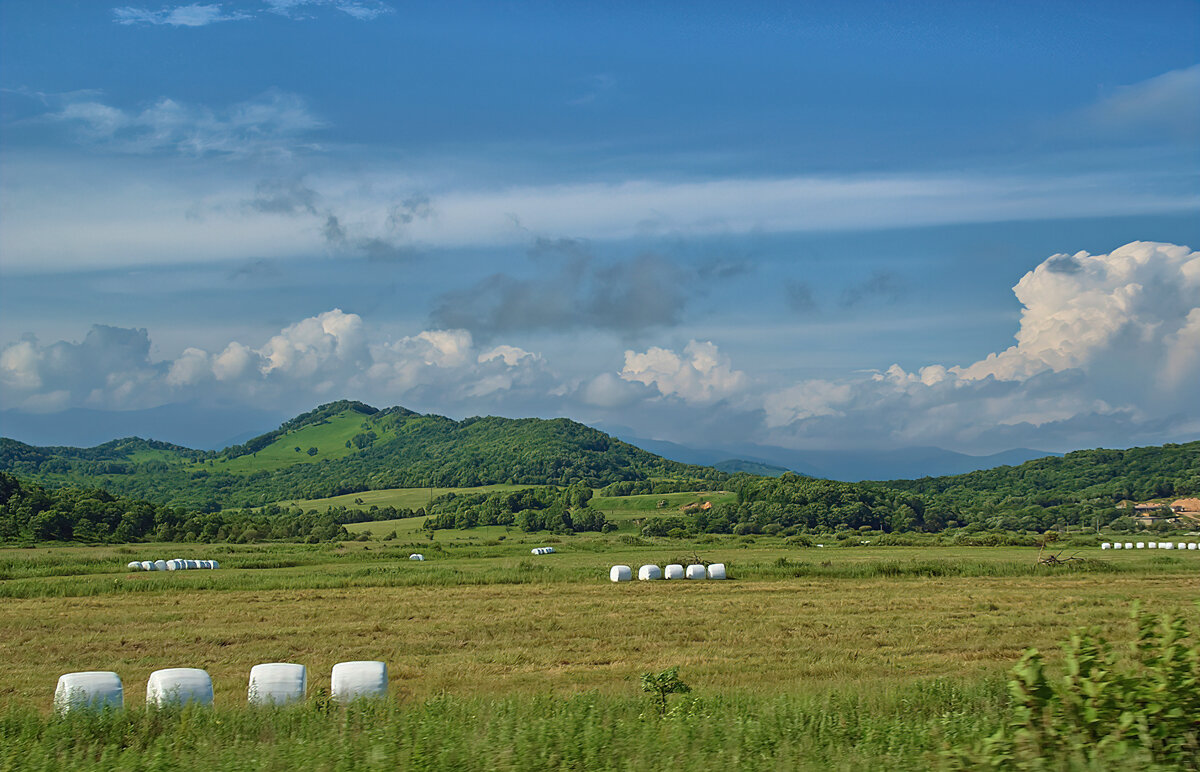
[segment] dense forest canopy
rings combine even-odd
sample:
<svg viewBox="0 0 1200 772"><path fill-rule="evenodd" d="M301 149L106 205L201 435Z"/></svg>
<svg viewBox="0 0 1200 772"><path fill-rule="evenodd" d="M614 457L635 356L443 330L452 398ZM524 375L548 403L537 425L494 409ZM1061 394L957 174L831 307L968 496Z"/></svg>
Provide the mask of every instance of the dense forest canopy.
<svg viewBox="0 0 1200 772"><path fill-rule="evenodd" d="M723 484L739 495L736 504L722 504L694 514L653 519L643 531L649 535L661 535L677 530L683 532L790 534L860 529L937 532L949 527L1011 531L1042 531L1062 526L1134 528L1130 510L1119 506L1121 502L1188 496L1200 493L1200 442L1119 450L1090 450L1034 460L1020 465L945 477L851 484L785 474L775 479L738 473ZM609 496L652 491L654 483L615 483L605 489Z"/></svg>
<svg viewBox="0 0 1200 772"><path fill-rule="evenodd" d="M955 476L887 481L883 486L931 496L967 511L983 512L999 508L1010 509L1034 506L1044 508L1089 502L1099 506L1111 506L1127 500L1138 501L1195 495L1200 492L1200 440L1189 443L1115 450L1103 449L1075 451L1060 457L1044 457L1016 466L1005 466Z"/></svg>
<svg viewBox="0 0 1200 772"><path fill-rule="evenodd" d="M313 542L349 538L349 533L332 513L319 513L273 507L257 511L237 510L209 513L172 507L116 496L104 490L71 488L47 489L0 471L0 542L69 541L96 542L169 541L198 542L242 542L264 540L301 540Z"/></svg>

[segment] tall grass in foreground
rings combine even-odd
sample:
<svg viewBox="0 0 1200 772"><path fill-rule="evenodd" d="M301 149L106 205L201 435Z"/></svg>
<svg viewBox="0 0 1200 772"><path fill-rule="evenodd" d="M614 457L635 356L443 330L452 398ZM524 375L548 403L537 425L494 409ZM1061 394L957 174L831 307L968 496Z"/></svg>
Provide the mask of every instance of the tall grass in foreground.
<svg viewBox="0 0 1200 772"><path fill-rule="evenodd" d="M436 698L420 703L362 702L343 709L320 697L287 709L188 709L160 711L132 710L54 718L20 707L0 709L0 769L214 770L374 769L463 770L802 769L928 769L944 748L978 740L1001 725L1005 701L1002 683L993 681L972 685L937 679L887 693L845 693L777 697L692 695L676 700L663 718L647 699L586 694L571 698L521 697L500 700Z"/></svg>
<svg viewBox="0 0 1200 772"><path fill-rule="evenodd" d="M1196 770L1200 762L1200 646L1182 618L1135 613L1138 640L1124 656L1094 633L1077 633L1066 644L1062 675L1047 675L1038 652L1029 649L1010 675L1007 699L999 679L968 683L939 678L894 688L841 690L814 695L682 694L658 700L590 693L568 698L529 696L500 699L435 697L422 702L366 701L338 707L320 690L304 704L279 709L250 707L78 712L55 718L13 704L0 709L0 769L210 770L373 769L453 770L830 769Z"/></svg>

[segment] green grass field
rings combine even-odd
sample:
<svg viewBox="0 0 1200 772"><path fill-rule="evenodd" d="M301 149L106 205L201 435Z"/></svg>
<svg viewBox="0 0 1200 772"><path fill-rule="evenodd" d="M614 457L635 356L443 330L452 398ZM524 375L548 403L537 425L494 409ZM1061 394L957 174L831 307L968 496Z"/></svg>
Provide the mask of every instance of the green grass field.
<svg viewBox="0 0 1200 772"><path fill-rule="evenodd" d="M477 529L445 539L315 545L146 545L0 549L0 585L6 632L0 639L0 769L17 768L228 768L369 768L625 769L646 766L667 769L715 763L736 768L928 769L945 743L983 737L1003 719L1003 675L1028 646L1048 651L1079 626L1100 629L1117 641L1131 640L1131 604L1183 614L1195 625L1200 555L1076 551L1088 560L1057 568L1037 566L1035 548L908 547L796 548L772 538L723 537L697 542L592 534L564 538ZM334 662L377 658L389 663L391 702L328 716L317 703L279 712L244 709L248 670L259 662L294 661L308 666L311 695L327 684ZM46 716L59 673L115 669L126 683L127 717L60 722ZM216 710L147 715L137 710L151 670L184 666L206 668L215 680ZM606 575L612 564L687 562L694 557L727 564L731 581L610 583ZM673 700L681 713L665 721L648 714L638 674L676 666L693 691ZM218 571L129 573L126 561L177 556L219 559ZM553 542L557 554L533 557L530 548ZM414 550L426 554L424 563L406 559Z"/></svg>

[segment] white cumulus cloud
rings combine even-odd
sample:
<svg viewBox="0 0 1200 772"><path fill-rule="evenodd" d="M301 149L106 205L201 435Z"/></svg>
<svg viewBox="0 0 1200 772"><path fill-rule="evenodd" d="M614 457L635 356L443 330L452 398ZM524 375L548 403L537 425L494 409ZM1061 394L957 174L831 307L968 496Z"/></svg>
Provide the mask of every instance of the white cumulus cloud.
<svg viewBox="0 0 1200 772"><path fill-rule="evenodd" d="M625 361L620 377L626 380L655 386L662 395L678 397L688 402L709 403L735 395L745 388L747 381L745 373L733 369L729 358L721 354L713 343L693 340L685 346L682 355L659 347L652 347L642 354L630 350L625 352Z"/></svg>
<svg viewBox="0 0 1200 772"><path fill-rule="evenodd" d="M1200 426L1200 254L1184 246L1136 241L1105 254L1054 254L1023 277L1013 289L1023 308L1014 346L963 366L928 365L910 373L896 364L871 376L836 382L811 379L765 395L766 428L795 443L848 445L893 444L937 444L994 451L1022 442L1077 447L1092 442L1135 444L1140 440L1182 435Z"/></svg>
<svg viewBox="0 0 1200 772"><path fill-rule="evenodd" d="M256 346L233 340L216 353L189 345L174 359L153 361L148 331L96 326L81 343L62 341L43 347L34 338L18 341L0 350L0 397L6 407L43 412L75 407L135 409L202 397L216 397L245 404L278 408L281 400L300 406L318 399L342 396L369 399L388 406L409 399L467 404L508 399L512 396L545 395L557 385L539 355L504 343L481 351L466 330L429 330L391 340L375 340L360 315L335 309L292 323Z"/></svg>

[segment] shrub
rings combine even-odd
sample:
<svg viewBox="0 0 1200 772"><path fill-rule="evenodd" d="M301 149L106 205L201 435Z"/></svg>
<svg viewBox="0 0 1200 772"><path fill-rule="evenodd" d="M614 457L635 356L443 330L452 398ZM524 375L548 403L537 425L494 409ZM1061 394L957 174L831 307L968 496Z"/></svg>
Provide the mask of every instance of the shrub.
<svg viewBox="0 0 1200 772"><path fill-rule="evenodd" d="M1063 645L1065 673L1060 679L1047 677L1039 651L1028 649L1013 671L1009 684L1012 701L1009 723L973 749L948 753L954 769L1146 769L1161 765L1175 769L1200 769L1200 646L1181 618L1143 614L1135 608L1133 616L1139 632L1128 656L1120 656L1108 642L1095 633L1078 633Z"/></svg>

